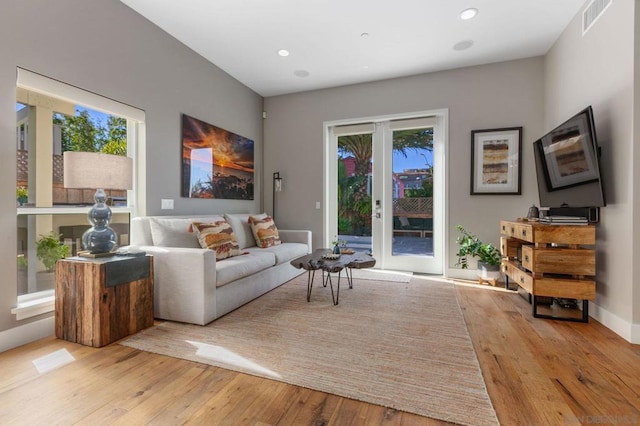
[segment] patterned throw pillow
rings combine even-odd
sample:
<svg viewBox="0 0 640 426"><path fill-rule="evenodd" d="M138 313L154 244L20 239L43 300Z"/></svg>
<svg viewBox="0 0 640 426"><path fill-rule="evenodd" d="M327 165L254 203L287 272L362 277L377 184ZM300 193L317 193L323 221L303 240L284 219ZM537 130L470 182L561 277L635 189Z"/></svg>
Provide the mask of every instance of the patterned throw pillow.
<svg viewBox="0 0 640 426"><path fill-rule="evenodd" d="M192 228L196 231L198 240L202 248L207 248L216 251L216 260L220 260L242 254L239 248L238 242L231 226L227 221L217 221L212 223L208 223L192 222Z"/></svg>
<svg viewBox="0 0 640 426"><path fill-rule="evenodd" d="M252 232L256 241L256 245L261 248L265 248L281 244L278 231L272 218L268 216L262 217L249 216L248 220L251 226Z"/></svg>

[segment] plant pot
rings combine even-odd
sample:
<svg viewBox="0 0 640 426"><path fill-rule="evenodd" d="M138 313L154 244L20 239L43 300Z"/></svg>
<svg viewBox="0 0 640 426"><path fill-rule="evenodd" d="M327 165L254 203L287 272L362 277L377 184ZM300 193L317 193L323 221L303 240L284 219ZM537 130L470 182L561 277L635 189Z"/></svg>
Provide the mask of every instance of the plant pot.
<svg viewBox="0 0 640 426"><path fill-rule="evenodd" d="M486 263L482 262L478 262L477 265L478 277L485 280L497 280L501 278L501 265L493 265Z"/></svg>

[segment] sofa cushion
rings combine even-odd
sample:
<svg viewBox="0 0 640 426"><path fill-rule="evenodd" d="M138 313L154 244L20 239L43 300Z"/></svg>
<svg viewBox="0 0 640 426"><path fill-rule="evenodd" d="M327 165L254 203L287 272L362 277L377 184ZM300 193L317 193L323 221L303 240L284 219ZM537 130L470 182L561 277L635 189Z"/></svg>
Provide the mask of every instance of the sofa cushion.
<svg viewBox="0 0 640 426"><path fill-rule="evenodd" d="M281 241L279 237L278 230L272 218L268 216L261 218L254 216L249 216L249 221L254 238L258 247L263 248L280 245Z"/></svg>
<svg viewBox="0 0 640 426"><path fill-rule="evenodd" d="M256 244L248 219L251 214L249 213L237 213L233 214L224 214L225 218L231 225L237 238L240 249L242 249L255 246ZM267 216L265 213L252 215L252 216L262 218Z"/></svg>
<svg viewBox="0 0 640 426"><path fill-rule="evenodd" d="M200 245L195 234L188 231L193 220L186 218L150 218L149 223L154 246L195 248L200 248Z"/></svg>
<svg viewBox="0 0 640 426"><path fill-rule="evenodd" d="M220 262L216 262L216 288L229 283L271 267L275 265L275 254L267 252L251 252L246 254L224 260Z"/></svg>
<svg viewBox="0 0 640 426"><path fill-rule="evenodd" d="M299 243L283 243L279 245L266 248L257 248L259 247L248 248L247 251L251 253L273 253L277 264L289 262L294 259L308 254L309 248L307 244Z"/></svg>
<svg viewBox="0 0 640 426"><path fill-rule="evenodd" d="M236 237L230 224L224 220L209 223L193 222L191 227L196 231L198 240L201 247L210 249L216 251L216 260L220 260L239 255L241 254Z"/></svg>

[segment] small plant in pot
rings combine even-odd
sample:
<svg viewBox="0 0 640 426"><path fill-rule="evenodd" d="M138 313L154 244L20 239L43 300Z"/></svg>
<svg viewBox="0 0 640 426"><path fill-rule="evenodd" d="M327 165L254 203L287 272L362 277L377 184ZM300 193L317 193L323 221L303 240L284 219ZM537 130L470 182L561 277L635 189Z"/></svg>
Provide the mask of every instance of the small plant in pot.
<svg viewBox="0 0 640 426"><path fill-rule="evenodd" d="M461 234L456 241L460 245L457 255L458 259L456 266L460 266L464 269L468 269L468 262L470 257L478 257L478 274L481 278L488 279L496 279L500 277L500 272L501 256L498 248L489 243L485 245L476 235L469 233L462 225L457 225L457 229Z"/></svg>
<svg viewBox="0 0 640 426"><path fill-rule="evenodd" d="M43 264L48 272L53 271L57 260L64 258L68 255L69 247L61 243L60 240L61 234L56 234L52 231L48 234L44 235L40 235L40 239L37 240L36 245L36 254L38 258Z"/></svg>
<svg viewBox="0 0 640 426"><path fill-rule="evenodd" d="M25 187L21 186L16 188L16 199L20 206L24 205L28 200L28 191Z"/></svg>

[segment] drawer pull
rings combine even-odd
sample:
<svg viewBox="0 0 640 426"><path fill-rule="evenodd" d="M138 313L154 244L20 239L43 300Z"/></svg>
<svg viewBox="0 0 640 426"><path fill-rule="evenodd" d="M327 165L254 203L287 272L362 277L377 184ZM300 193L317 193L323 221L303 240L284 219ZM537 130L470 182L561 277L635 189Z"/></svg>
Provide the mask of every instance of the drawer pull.
<svg viewBox="0 0 640 426"><path fill-rule="evenodd" d="M522 235L526 237L527 232L525 231L527 230L522 230Z"/></svg>
<svg viewBox="0 0 640 426"><path fill-rule="evenodd" d="M520 282L524 283L524 277L520 276Z"/></svg>
<svg viewBox="0 0 640 426"><path fill-rule="evenodd" d="M525 262L529 262L529 256L527 255L525 255Z"/></svg>
<svg viewBox="0 0 640 426"><path fill-rule="evenodd" d="M512 227L511 230L511 234L514 234L515 232L515 228Z"/></svg>

